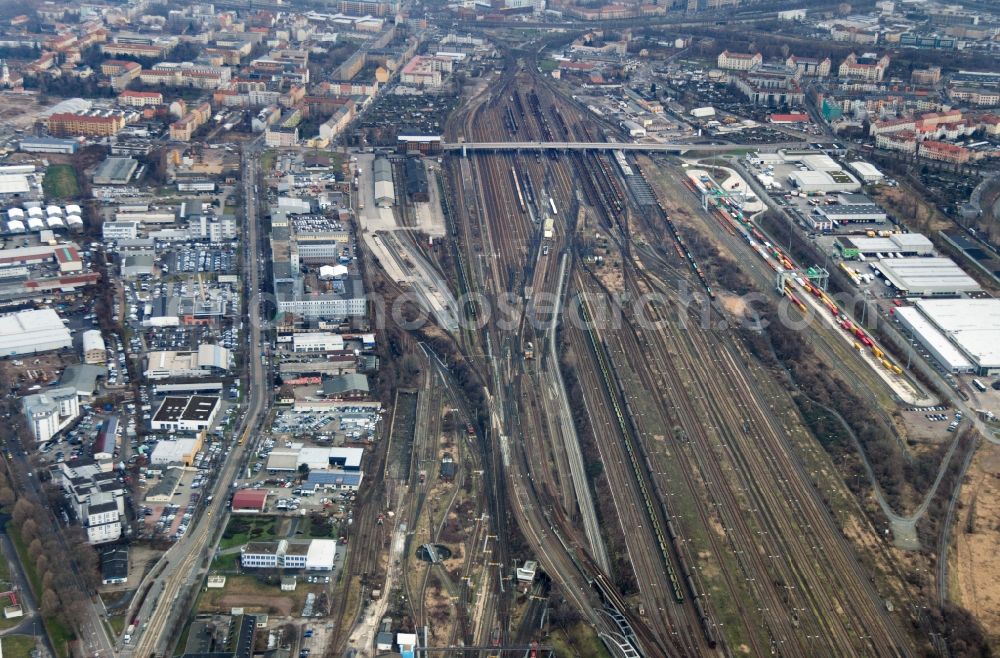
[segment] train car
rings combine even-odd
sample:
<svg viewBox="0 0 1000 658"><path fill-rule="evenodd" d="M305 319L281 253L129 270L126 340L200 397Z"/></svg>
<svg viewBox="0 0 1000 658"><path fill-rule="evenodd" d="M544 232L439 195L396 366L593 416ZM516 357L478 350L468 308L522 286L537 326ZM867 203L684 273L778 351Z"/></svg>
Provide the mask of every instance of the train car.
<svg viewBox="0 0 1000 658"><path fill-rule="evenodd" d="M549 204L553 215L558 215L558 211L554 200L551 196L549 199Z"/></svg>

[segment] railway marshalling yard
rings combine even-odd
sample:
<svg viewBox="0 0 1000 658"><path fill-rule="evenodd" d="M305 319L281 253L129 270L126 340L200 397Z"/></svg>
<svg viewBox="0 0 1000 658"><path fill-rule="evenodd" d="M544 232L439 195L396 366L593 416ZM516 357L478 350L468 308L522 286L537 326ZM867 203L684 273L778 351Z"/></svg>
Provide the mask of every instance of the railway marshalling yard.
<svg viewBox="0 0 1000 658"><path fill-rule="evenodd" d="M773 275L720 214L703 212L678 159L595 152L456 152L444 160L441 176L448 192L449 258L435 257L459 298L474 293L481 302L461 309L481 322L454 328L450 335L485 385L480 463L485 472L483 509L463 509L477 521L470 563L460 566L471 589L444 588L453 600L474 596L465 636L513 647L540 638L531 628L536 609L512 604L503 570L520 559L536 559L553 584L547 598L577 610L581 635L597 636L617 653L644 656L739 655L909 656L932 647L919 601L934 584L905 576L932 563L899 550L900 542L919 542L917 504L925 493L906 486L887 495L878 482L868 482L859 455L824 451L804 410L828 409L829 400L808 400L791 373L747 341L746 305L728 286L759 292L776 306ZM606 131L547 80L510 60L504 74L477 89L446 126L446 142L602 141ZM890 426L898 399L932 400L925 387L904 373L885 372L842 336L836 323L812 321L801 336L814 358L878 407L878 421ZM415 532L425 540L439 536L446 521L430 512ZM428 571L405 585L425 591L428 581L443 581ZM500 299L516 306L503 320L483 310L501 308ZM452 404L462 405L462 394L446 389ZM418 618L432 618L435 609L422 607ZM845 485L845 472L856 472L852 488ZM450 381L447 367L431 376ZM433 490L435 500L457 495ZM892 516L880 520L879 503ZM518 597L521 603L546 596Z"/></svg>

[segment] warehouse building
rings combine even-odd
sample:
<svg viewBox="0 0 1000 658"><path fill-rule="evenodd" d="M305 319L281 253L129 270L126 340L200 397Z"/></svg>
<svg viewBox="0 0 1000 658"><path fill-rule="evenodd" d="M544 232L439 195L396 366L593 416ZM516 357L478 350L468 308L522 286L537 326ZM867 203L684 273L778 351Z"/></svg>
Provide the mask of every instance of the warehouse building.
<svg viewBox="0 0 1000 658"><path fill-rule="evenodd" d="M896 310L901 322L947 370L954 372L970 372L982 376L1000 374L1000 299L953 299L949 300L918 300L912 309L902 308Z"/></svg>
<svg viewBox="0 0 1000 658"><path fill-rule="evenodd" d="M18 146L19 150L23 152L60 154L71 155L75 153L78 147L78 141L71 139L65 139L41 137L33 137L22 139Z"/></svg>
<svg viewBox="0 0 1000 658"><path fill-rule="evenodd" d="M100 330L96 329L92 329L83 333L82 340L82 350L84 363L91 364L101 364L106 362L107 356L106 347Z"/></svg>
<svg viewBox="0 0 1000 658"><path fill-rule="evenodd" d="M877 205L873 204L854 204L846 205L842 204L824 205L815 208L812 214L816 216L815 222L825 222L831 227L836 225L865 223L866 224L884 224L888 218L886 212Z"/></svg>
<svg viewBox="0 0 1000 658"><path fill-rule="evenodd" d="M188 398L180 397L168 397L164 399L151 422L151 430L156 431L162 431L171 430L196 432L209 429L214 421L220 409L220 401L218 397L208 396L192 396Z"/></svg>
<svg viewBox="0 0 1000 658"><path fill-rule="evenodd" d="M183 438L171 440L164 440L157 442L150 456L150 463L155 466L164 466L178 464L188 467L194 463L195 457L202 446L202 433L194 438Z"/></svg>
<svg viewBox="0 0 1000 658"><path fill-rule="evenodd" d="M789 173L789 182L802 193L833 193L859 190L861 186L859 182L846 172L841 170L827 171L810 170L804 171L799 170Z"/></svg>
<svg viewBox="0 0 1000 658"><path fill-rule="evenodd" d="M145 378L152 380L162 380L175 378L202 377L228 371L231 360L231 351L224 347L219 345L204 344L199 346L198 351L185 352L167 351L152 352L148 354Z"/></svg>
<svg viewBox="0 0 1000 658"><path fill-rule="evenodd" d="M72 338L69 330L53 309L40 309L23 311L0 317L0 357L33 354L72 347Z"/></svg>
<svg viewBox="0 0 1000 658"><path fill-rule="evenodd" d="M314 333L298 333L293 335L292 340L294 352L317 352L340 351L344 350L344 340L342 335L329 332L316 332Z"/></svg>
<svg viewBox="0 0 1000 658"><path fill-rule="evenodd" d="M978 284L953 261L948 257L915 258L889 258L880 260L874 265L883 277L897 290L900 295L925 297L946 296L956 296L962 293L976 292L980 290Z"/></svg>
<svg viewBox="0 0 1000 658"><path fill-rule="evenodd" d="M98 168L94 174L92 182L96 185L123 185L128 184L137 170L139 165L138 161L129 157L108 157Z"/></svg>
<svg viewBox="0 0 1000 658"><path fill-rule="evenodd" d="M429 201L429 186L426 171L422 161L418 158L407 158L405 164L406 192L408 197L411 202L425 202Z"/></svg>
<svg viewBox="0 0 1000 658"><path fill-rule="evenodd" d="M848 167L866 184L875 184L881 182L884 178L884 174L873 165L867 162L861 161L848 163Z"/></svg>
<svg viewBox="0 0 1000 658"><path fill-rule="evenodd" d="M388 159L381 157L375 159L373 167L375 204L379 207L391 207L395 202L395 194L392 173L392 169Z"/></svg>
<svg viewBox="0 0 1000 658"><path fill-rule="evenodd" d="M259 490L249 489L244 489L234 493L231 503L231 511L234 513L264 513L268 491L264 489Z"/></svg>
<svg viewBox="0 0 1000 658"><path fill-rule="evenodd" d="M917 233L908 233L904 234L895 234L885 237L862 237L844 236L837 238L835 244L845 259L857 259L880 258L887 255L894 257L901 257L930 256L934 254L933 243L924 235Z"/></svg>

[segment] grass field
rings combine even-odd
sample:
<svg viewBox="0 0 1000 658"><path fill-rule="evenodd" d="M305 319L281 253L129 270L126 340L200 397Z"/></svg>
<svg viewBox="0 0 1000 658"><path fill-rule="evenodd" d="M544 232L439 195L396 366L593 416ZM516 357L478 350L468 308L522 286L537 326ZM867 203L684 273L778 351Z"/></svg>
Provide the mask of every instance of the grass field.
<svg viewBox="0 0 1000 658"><path fill-rule="evenodd" d="M20 658L29 656L31 651L36 645L35 638L23 635L11 635L0 638L0 649L4 658Z"/></svg>
<svg viewBox="0 0 1000 658"><path fill-rule="evenodd" d="M262 171L266 174L273 168L276 158L277 153L273 150L267 150L261 154L260 163Z"/></svg>
<svg viewBox="0 0 1000 658"><path fill-rule="evenodd" d="M76 171L71 165L50 165L47 169L43 181L43 190L47 198L64 199L71 199L79 196L80 192L76 177Z"/></svg>
<svg viewBox="0 0 1000 658"><path fill-rule="evenodd" d="M251 541L267 541L275 538L275 519L271 517L251 516L253 517L232 516L218 547L222 550L241 546Z"/></svg>

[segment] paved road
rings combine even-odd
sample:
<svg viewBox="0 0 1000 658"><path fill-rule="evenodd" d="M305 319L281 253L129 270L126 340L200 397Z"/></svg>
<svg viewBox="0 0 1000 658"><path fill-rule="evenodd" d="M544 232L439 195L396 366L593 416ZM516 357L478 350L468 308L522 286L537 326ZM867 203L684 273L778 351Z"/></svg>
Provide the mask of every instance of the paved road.
<svg viewBox="0 0 1000 658"><path fill-rule="evenodd" d="M142 624L138 638L132 638L132 645L122 648L121 656L147 656L154 652L166 650L176 638L170 636L177 614L188 614L174 603L183 600L190 589L199 585L203 574L202 563L217 546L220 531L228 520L228 488L245 466L254 442L251 438L243 444L235 446L216 482L213 500L188 533L169 550L161 561L162 569L154 570L151 589L138 615ZM246 346L250 371L248 407L236 435L250 434L266 411L269 400L267 374L262 359L257 357L265 352L267 337L264 333L260 313L260 296L263 261L261 257L258 218L258 181L260 145L259 140L244 150L242 158L244 207L245 211L244 240L246 259L244 266L244 303L249 320L249 339Z"/></svg>

